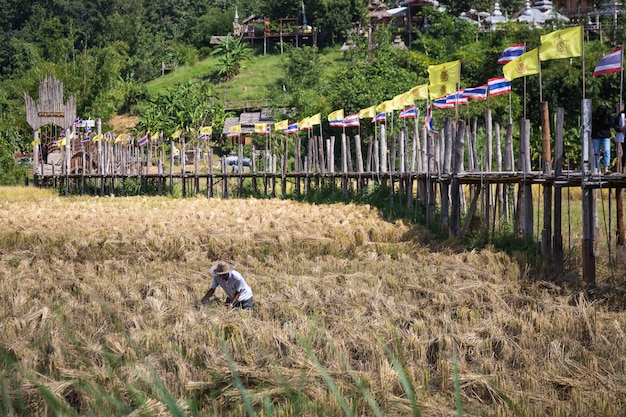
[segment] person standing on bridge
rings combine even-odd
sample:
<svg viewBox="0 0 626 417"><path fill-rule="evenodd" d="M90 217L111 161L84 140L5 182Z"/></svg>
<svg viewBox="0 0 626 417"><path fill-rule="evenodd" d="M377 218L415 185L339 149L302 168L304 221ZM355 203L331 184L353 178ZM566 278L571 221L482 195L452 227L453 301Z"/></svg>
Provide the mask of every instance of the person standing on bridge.
<svg viewBox="0 0 626 417"><path fill-rule="evenodd" d="M239 272L235 270L233 265L224 261L219 261L209 269L213 276L211 287L198 303L205 304L213 296L215 289L219 286L223 289L227 296L226 303L229 309L237 307L247 310L252 310L253 306L253 294L251 289Z"/></svg>
<svg viewBox="0 0 626 417"><path fill-rule="evenodd" d="M600 151L602 151L604 171L605 175L609 173L610 161L610 147L612 134L611 130L613 126L613 118L609 109L605 104L600 104L592 114L592 130L591 134L594 152L595 164L596 169L600 170Z"/></svg>

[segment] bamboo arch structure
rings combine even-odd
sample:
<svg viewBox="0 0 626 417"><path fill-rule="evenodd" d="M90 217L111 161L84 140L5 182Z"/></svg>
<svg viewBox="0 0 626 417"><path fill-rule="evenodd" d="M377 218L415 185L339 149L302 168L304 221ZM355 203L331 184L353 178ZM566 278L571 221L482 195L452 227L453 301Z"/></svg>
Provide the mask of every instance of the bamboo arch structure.
<svg viewBox="0 0 626 417"><path fill-rule="evenodd" d="M26 106L26 119L33 130L33 135L34 143L39 143L39 129L44 126L50 124L57 125L69 133L73 123L76 119L76 96L72 95L64 104L63 97L63 83L50 75L40 82L39 89L39 104L27 93L24 94ZM40 146L33 146L33 154L34 168L37 169L41 163L40 154ZM69 149L70 143L67 143L68 147L65 153L67 158L65 166L70 166L70 154Z"/></svg>

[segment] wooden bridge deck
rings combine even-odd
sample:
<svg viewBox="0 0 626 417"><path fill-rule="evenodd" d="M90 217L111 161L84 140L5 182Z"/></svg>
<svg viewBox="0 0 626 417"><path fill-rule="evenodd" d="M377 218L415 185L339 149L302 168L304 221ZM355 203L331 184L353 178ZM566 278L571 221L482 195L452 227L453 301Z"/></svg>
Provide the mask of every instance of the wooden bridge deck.
<svg viewBox="0 0 626 417"><path fill-rule="evenodd" d="M602 188L626 188L626 174L619 173L582 175L582 171L566 171L559 175L547 174L537 171L527 173L519 172L464 172L455 174L406 172L363 172L331 173L327 172L319 173L293 172L280 173L264 172L246 172L242 173L226 172L200 173L187 172L167 173L123 174L107 175L90 173L66 174L55 174L49 173L35 175L36 179L43 181L70 179L94 179L103 180L114 179L119 180L136 178L153 179L243 179L250 178L263 179L268 178L283 179L309 179L313 178L328 179L363 179L379 181L389 179L396 181L409 179L418 180L428 180L435 183L451 183L454 178L460 184L538 184L551 185L559 187L578 187L595 189Z"/></svg>

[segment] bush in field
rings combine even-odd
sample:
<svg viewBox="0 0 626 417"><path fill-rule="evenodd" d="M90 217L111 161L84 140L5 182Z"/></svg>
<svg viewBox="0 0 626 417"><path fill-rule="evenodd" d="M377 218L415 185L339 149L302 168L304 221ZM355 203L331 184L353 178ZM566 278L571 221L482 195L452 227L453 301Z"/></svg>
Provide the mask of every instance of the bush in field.
<svg viewBox="0 0 626 417"><path fill-rule="evenodd" d="M19 166L16 163L11 152L10 153L9 147L4 139L0 137L0 185L16 185L22 183L27 173L27 168Z"/></svg>

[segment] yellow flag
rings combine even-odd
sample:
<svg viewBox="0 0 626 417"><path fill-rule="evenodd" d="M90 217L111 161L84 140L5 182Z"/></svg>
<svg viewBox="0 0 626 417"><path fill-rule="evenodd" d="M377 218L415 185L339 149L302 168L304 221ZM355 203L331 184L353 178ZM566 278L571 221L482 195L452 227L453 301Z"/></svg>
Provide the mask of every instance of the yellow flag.
<svg viewBox="0 0 626 417"><path fill-rule="evenodd" d="M236 124L238 125L231 126L229 129L229 133L241 133L241 124Z"/></svg>
<svg viewBox="0 0 626 417"><path fill-rule="evenodd" d="M321 124L321 115L322 114L318 113L309 118L310 120L310 125L312 126Z"/></svg>
<svg viewBox="0 0 626 417"><path fill-rule="evenodd" d="M310 117L308 117L303 119L299 122L298 123L298 128L299 130L303 130L310 129L311 127Z"/></svg>
<svg viewBox="0 0 626 417"><path fill-rule="evenodd" d="M582 25L574 27L560 30L541 36L541 43L539 55L541 61L556 59L582 56L583 46L583 38Z"/></svg>
<svg viewBox="0 0 626 417"><path fill-rule="evenodd" d="M103 136L103 134L97 134L92 138L92 142L97 142L101 140L102 140Z"/></svg>
<svg viewBox="0 0 626 417"><path fill-rule="evenodd" d="M343 124L344 114L344 110L342 109L340 109L333 112L328 115L328 121L331 122L336 121L334 122L341 121Z"/></svg>
<svg viewBox="0 0 626 417"><path fill-rule="evenodd" d="M171 138L174 139L178 139L180 137L181 133L182 133L180 129L176 130L173 134L172 132Z"/></svg>
<svg viewBox="0 0 626 417"><path fill-rule="evenodd" d="M266 123L262 123L258 124L255 124L254 127L254 132L257 133L268 133L268 124Z"/></svg>
<svg viewBox="0 0 626 417"><path fill-rule="evenodd" d="M359 113L359 117L360 119L373 118L376 116L376 106L372 106L365 109L360 110Z"/></svg>
<svg viewBox="0 0 626 417"><path fill-rule="evenodd" d="M274 124L274 130L281 131L287 129L288 125L288 120L286 119L279 122L275 123Z"/></svg>
<svg viewBox="0 0 626 417"><path fill-rule="evenodd" d="M200 130L200 134L208 135L212 135L212 126L207 126L205 127L201 127Z"/></svg>
<svg viewBox="0 0 626 417"><path fill-rule="evenodd" d="M67 133L66 137L70 140L74 139L75 135L75 133L71 131Z"/></svg>
<svg viewBox="0 0 626 417"><path fill-rule="evenodd" d="M393 110L402 110L406 107L414 104L413 101L412 97L410 96L408 92L406 92L395 96L392 100Z"/></svg>
<svg viewBox="0 0 626 417"><path fill-rule="evenodd" d="M124 141L125 139L125 135L122 133L118 135L115 140L115 143L120 143Z"/></svg>
<svg viewBox="0 0 626 417"><path fill-rule="evenodd" d="M40 145L40 143L41 143L39 138L34 140L33 140L31 144L34 147Z"/></svg>
<svg viewBox="0 0 626 417"><path fill-rule="evenodd" d="M412 88L412 89L408 91L408 93L414 101L415 100L425 100L429 98L429 93L428 84L424 84Z"/></svg>
<svg viewBox="0 0 626 417"><path fill-rule="evenodd" d="M393 111L393 109L392 100L388 100L376 106L375 110L379 113L382 112L389 112Z"/></svg>
<svg viewBox="0 0 626 417"><path fill-rule="evenodd" d="M67 144L67 142L65 137L63 137L63 139L61 141L57 142L57 146L59 147L68 145Z"/></svg>
<svg viewBox="0 0 626 417"><path fill-rule="evenodd" d="M506 80L510 81L516 78L522 77L539 73L539 50L536 48L527 52L503 66L503 73Z"/></svg>
<svg viewBox="0 0 626 417"><path fill-rule="evenodd" d="M450 62L437 65L433 65L428 67L429 79L429 85L436 85L447 84L452 82L456 83L460 80L460 76L461 66L460 60Z"/></svg>
<svg viewBox="0 0 626 417"><path fill-rule="evenodd" d="M456 90L456 81L453 81L445 84L433 85L428 85L430 99L437 99L446 96L455 92Z"/></svg>

